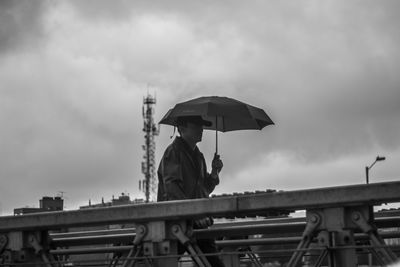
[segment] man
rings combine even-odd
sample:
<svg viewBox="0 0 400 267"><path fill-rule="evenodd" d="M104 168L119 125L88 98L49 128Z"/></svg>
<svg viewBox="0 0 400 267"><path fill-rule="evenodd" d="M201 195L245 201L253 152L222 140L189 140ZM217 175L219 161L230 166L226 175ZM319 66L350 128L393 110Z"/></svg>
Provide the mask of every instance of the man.
<svg viewBox="0 0 400 267"><path fill-rule="evenodd" d="M210 194L219 183L219 173L224 165L216 153L212 162L212 171L208 174L205 160L203 155L199 150L196 144L202 140L203 126L211 126L211 122L203 120L201 116L187 116L183 117L178 117L177 126L180 136L176 138L167 148L160 163L158 171L158 201L204 198L208 198ZM203 253L214 253L218 252L214 240L210 239L199 239L197 243ZM212 224L212 218L207 217L193 221L193 228L206 228ZM207 259L213 267L225 266L217 256L208 256ZM185 250L181 245L177 251L182 254Z"/></svg>

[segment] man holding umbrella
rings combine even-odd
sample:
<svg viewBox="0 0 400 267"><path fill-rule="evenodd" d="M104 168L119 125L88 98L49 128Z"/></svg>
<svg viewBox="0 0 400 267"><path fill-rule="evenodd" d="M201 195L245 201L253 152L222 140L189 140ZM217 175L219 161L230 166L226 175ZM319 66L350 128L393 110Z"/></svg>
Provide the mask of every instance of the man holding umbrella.
<svg viewBox="0 0 400 267"><path fill-rule="evenodd" d="M202 141L203 127L209 127L212 123L203 119L201 116L182 116L177 118L176 123L178 130L180 136L176 138L167 148L160 163L158 170L158 201L204 198L208 198L210 194L219 183L219 173L224 165L217 154L214 155L211 173L208 173L204 157L197 147L197 143ZM203 253L218 253L214 240L210 239L201 239L196 241ZM212 218L207 217L193 221L193 227L196 229L206 228L212 224ZM207 256L207 259L213 267L225 266L218 256ZM184 248L181 246L177 249L180 254L184 253Z"/></svg>
<svg viewBox="0 0 400 267"><path fill-rule="evenodd" d="M177 104L167 112L159 123L177 127L180 134L166 150L160 164L158 171L159 184L158 189L158 201L201 198L208 198L209 195L219 183L219 173L223 166L218 154L218 131L223 132L242 130L260 130L269 125L275 124L263 109L250 105L238 100L226 97L212 96L205 96L182 102ZM216 138L216 150L214 158L212 162L212 170L210 174L207 171L206 165L204 157L197 147L196 144L202 140L203 129L215 130ZM217 252L214 240L198 240L198 244L203 253L213 253ZM205 218L194 221L194 228L206 228L212 224L212 218ZM206 257L212 266L224 266L220 259L216 256L211 257ZM184 251L181 246L180 254Z"/></svg>

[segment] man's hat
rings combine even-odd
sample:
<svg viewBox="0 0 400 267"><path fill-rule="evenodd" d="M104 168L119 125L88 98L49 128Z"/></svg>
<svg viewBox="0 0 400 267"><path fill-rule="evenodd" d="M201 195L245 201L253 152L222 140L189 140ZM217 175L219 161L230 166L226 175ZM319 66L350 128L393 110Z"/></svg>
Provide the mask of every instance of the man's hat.
<svg viewBox="0 0 400 267"><path fill-rule="evenodd" d="M177 121L177 125L180 126L184 125L188 122L198 125L206 126L208 127L212 125L213 124L209 121L205 120L200 116L180 116L182 117L178 117Z"/></svg>

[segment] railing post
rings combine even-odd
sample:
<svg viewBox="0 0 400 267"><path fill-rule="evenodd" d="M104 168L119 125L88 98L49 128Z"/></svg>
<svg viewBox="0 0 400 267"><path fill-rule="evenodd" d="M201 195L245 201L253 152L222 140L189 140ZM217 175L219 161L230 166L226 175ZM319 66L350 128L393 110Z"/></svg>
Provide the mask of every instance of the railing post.
<svg viewBox="0 0 400 267"><path fill-rule="evenodd" d="M10 232L6 235L2 235L1 239L7 241L2 249L2 257L5 264L9 264L11 266L16 263L20 266L41 267L46 266L48 267L57 266L57 262L55 260L52 255L49 254L48 241L48 235L47 231L35 231L31 232L25 231L13 231L15 232Z"/></svg>
<svg viewBox="0 0 400 267"><path fill-rule="evenodd" d="M143 240L143 255L146 257L151 258L151 266L158 267L177 267L179 258L178 256L174 257L166 257L172 255L178 255L177 242L179 241L170 234L170 223L163 221L154 221L147 224L148 233Z"/></svg>
<svg viewBox="0 0 400 267"><path fill-rule="evenodd" d="M307 224L306 229L303 234L303 241L299 244L298 249L293 255L288 265L293 267L298 265L300 258L305 253L304 249L308 249L310 244L317 235L318 246L313 248L320 248L321 253L321 257L318 258L318 262L322 263L322 262L326 256L328 259L328 267L353 267L357 266L357 259L353 232L354 226L348 217L347 210L342 207L337 208L326 208L310 210L307 210ZM324 250L328 250L327 254Z"/></svg>

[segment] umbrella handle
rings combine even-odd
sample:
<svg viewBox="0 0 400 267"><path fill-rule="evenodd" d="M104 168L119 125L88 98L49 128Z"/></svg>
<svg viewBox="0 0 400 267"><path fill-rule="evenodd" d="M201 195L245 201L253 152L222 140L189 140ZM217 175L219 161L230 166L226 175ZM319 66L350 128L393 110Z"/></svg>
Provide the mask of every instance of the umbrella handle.
<svg viewBox="0 0 400 267"><path fill-rule="evenodd" d="M216 129L216 150L215 154L218 154L218 116L215 117Z"/></svg>
<svg viewBox="0 0 400 267"><path fill-rule="evenodd" d="M216 149L214 157L218 156L218 116L215 117L216 125ZM217 174L218 176L219 172L217 169Z"/></svg>
<svg viewBox="0 0 400 267"><path fill-rule="evenodd" d="M216 129L216 149L215 154L218 154L218 132Z"/></svg>

